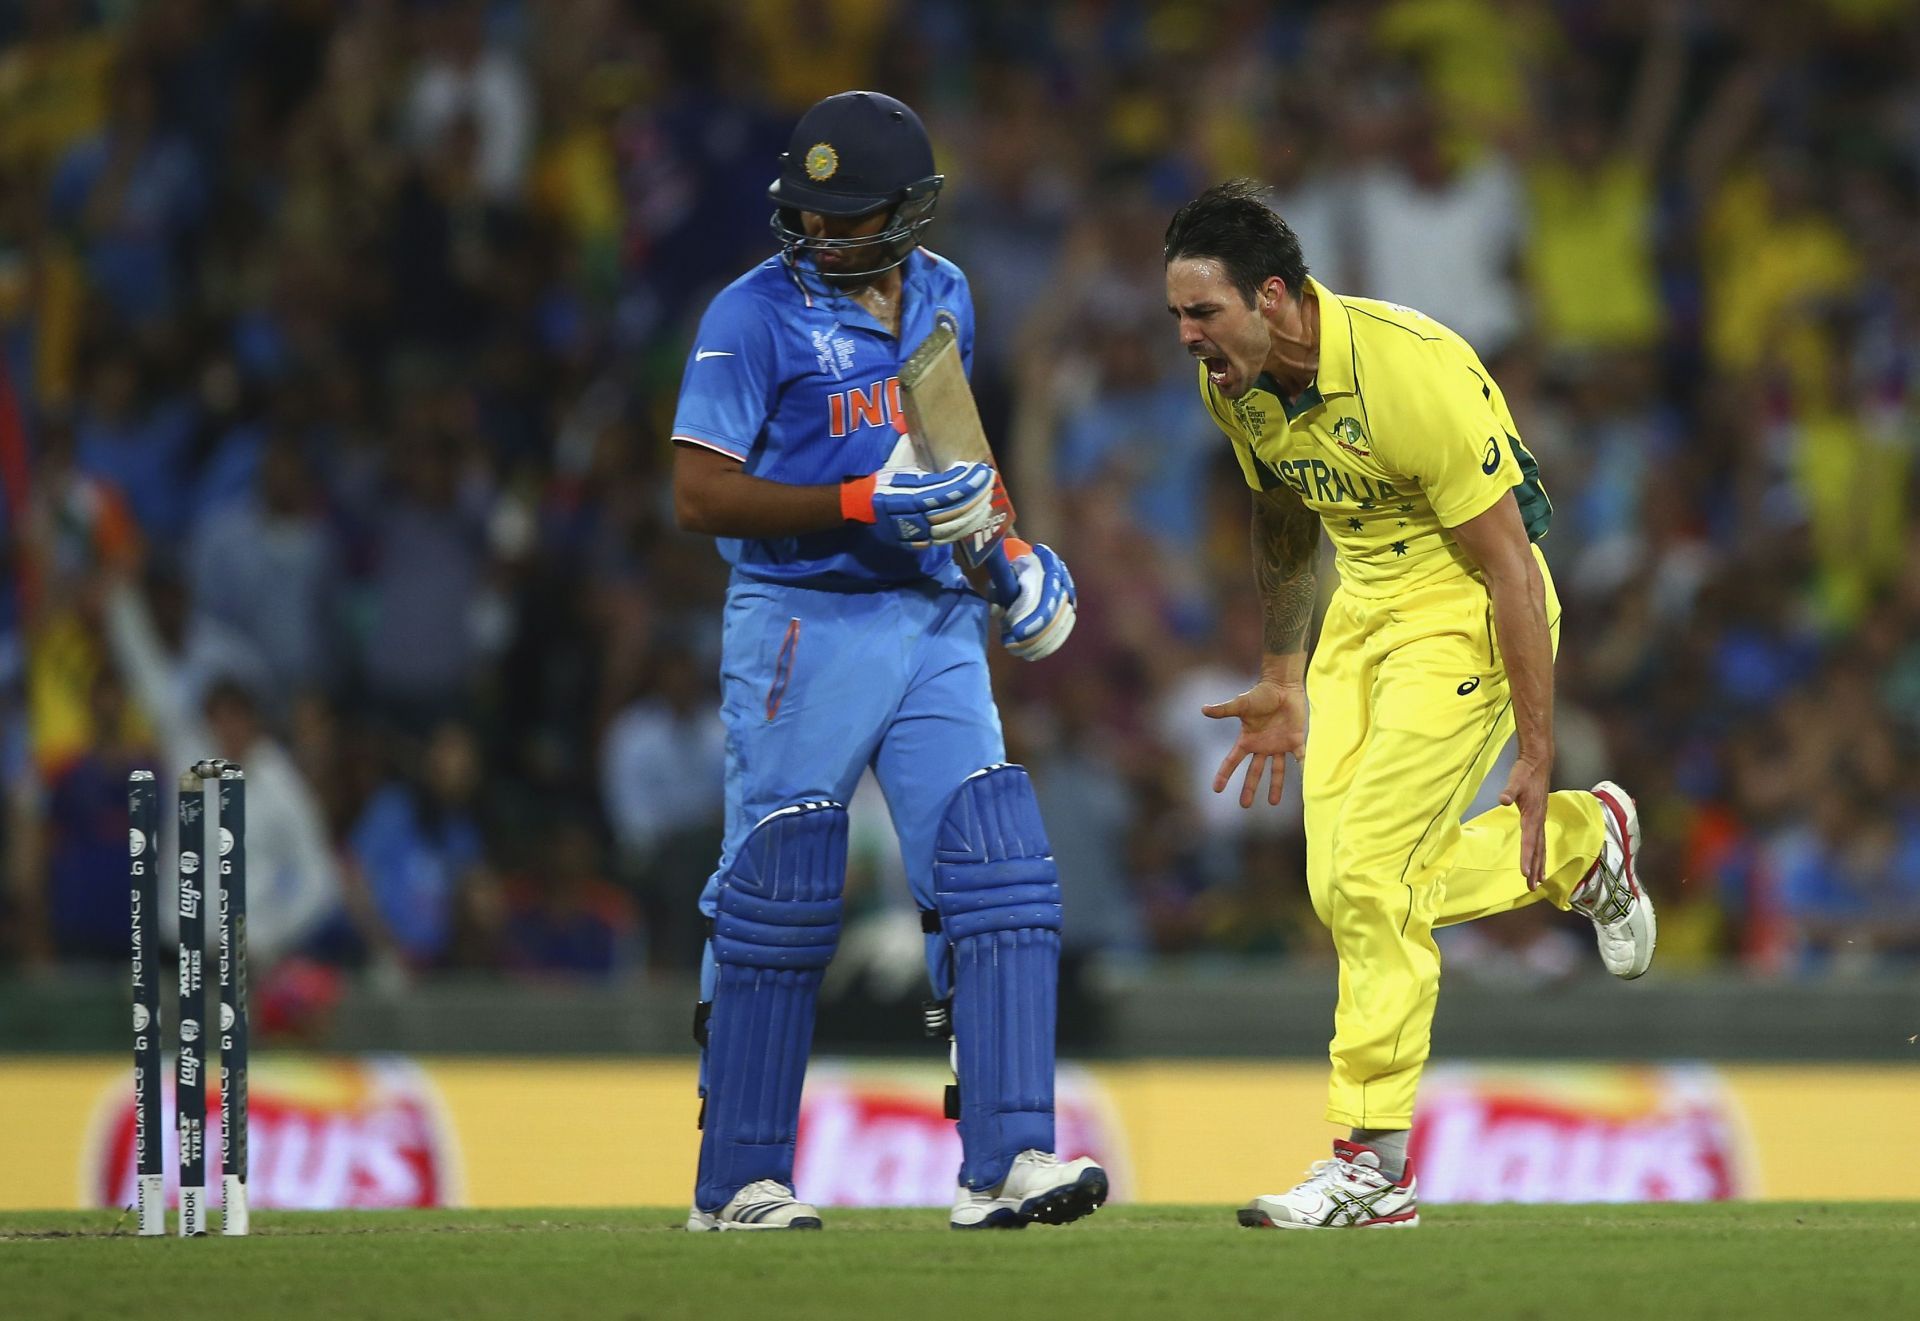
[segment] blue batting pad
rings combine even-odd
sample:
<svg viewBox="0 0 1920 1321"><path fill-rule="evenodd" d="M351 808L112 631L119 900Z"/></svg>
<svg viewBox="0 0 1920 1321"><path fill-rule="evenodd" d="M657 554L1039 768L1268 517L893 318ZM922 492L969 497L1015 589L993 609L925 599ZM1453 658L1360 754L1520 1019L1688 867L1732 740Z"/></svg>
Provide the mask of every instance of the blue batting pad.
<svg viewBox="0 0 1920 1321"><path fill-rule="evenodd" d="M847 843L847 812L840 803L822 800L782 809L761 820L743 843L718 889L711 946L714 976L703 1063L705 1114L695 1198L701 1210L718 1210L748 1183L769 1178L790 1186L802 1086L813 1032L817 992L839 938Z"/></svg>
<svg viewBox="0 0 1920 1321"><path fill-rule="evenodd" d="M1054 1150L1055 1015L1062 907L1057 872L1028 774L1021 766L993 766L966 779L950 801L936 841L933 873L936 906L953 956L953 1025L960 1096L959 1131L963 1142L962 1184L978 1190L1001 1184L1015 1155L1024 1149Z"/></svg>

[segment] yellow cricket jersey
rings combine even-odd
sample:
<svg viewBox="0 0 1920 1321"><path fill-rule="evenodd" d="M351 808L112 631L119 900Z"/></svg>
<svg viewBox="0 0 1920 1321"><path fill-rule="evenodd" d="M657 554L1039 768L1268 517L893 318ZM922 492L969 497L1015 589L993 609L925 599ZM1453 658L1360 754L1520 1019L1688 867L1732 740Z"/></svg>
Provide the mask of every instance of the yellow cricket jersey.
<svg viewBox="0 0 1920 1321"><path fill-rule="evenodd" d="M1321 310L1317 379L1295 405L1283 400L1276 382L1266 375L1240 399L1227 401L1213 388L1203 362L1197 372L1206 406L1231 443L1250 488L1290 487L1322 518L1334 544L1343 585L1354 596L1384 600L1443 577L1475 577L1472 565L1447 530L1484 512L1513 488L1530 540L1538 541L1546 531L1552 511L1532 455L1523 447L1503 395L1471 347L1458 335L1414 309L1375 300L1343 297L1308 279Z"/></svg>

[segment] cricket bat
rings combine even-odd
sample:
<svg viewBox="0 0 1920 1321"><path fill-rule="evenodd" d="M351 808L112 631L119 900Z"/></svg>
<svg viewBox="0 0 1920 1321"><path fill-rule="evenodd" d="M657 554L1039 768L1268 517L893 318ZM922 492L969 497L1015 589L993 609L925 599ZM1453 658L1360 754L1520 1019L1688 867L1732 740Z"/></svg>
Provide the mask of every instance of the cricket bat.
<svg viewBox="0 0 1920 1321"><path fill-rule="evenodd" d="M1019 591L1009 560L999 549L1013 520L1013 509L982 427L952 326L943 322L916 348L898 373L905 419L918 463L930 471L940 471L959 463L981 462L995 468L994 517L987 527L956 546L970 567L985 567L1002 604L1011 603Z"/></svg>

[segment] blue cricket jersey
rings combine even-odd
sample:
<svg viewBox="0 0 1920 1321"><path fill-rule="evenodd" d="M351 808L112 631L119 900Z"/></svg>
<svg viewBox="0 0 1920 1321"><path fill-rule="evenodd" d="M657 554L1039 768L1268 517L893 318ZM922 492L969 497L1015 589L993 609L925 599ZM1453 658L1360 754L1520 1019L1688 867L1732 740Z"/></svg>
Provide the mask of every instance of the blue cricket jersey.
<svg viewBox="0 0 1920 1321"><path fill-rule="evenodd" d="M900 439L893 420L902 415L897 371L908 356L944 319L953 323L969 374L974 344L974 315L966 277L953 262L918 248L904 265L900 337L896 339L853 298L800 288L779 257L768 258L716 295L703 317L684 374L671 438L739 459L753 476L794 485L832 484L882 467ZM717 540L737 579L842 588L934 578L963 582L948 546L915 552L883 539L871 525L850 524L828 531L781 539Z"/></svg>

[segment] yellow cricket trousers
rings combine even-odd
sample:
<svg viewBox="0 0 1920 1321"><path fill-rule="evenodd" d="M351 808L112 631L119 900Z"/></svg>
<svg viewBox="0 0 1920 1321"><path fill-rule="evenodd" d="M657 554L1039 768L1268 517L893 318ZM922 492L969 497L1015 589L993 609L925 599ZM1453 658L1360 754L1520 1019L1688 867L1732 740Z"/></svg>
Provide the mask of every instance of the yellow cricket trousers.
<svg viewBox="0 0 1920 1321"><path fill-rule="evenodd" d="M1410 1127L1419 1077L1427 1057L1441 965L1432 929L1545 900L1563 909L1604 845L1604 821L1598 801L1585 792L1554 792L1547 807L1546 886L1530 893L1520 866L1520 819L1514 807L1496 807L1462 824L1461 816L1516 727L1487 590L1475 580L1454 579L1418 588L1389 602L1358 599L1343 588L1333 596L1308 672L1309 726L1303 783L1309 890L1317 914L1331 932L1340 965L1327 1120L1344 1126L1389 1129ZM1547 613L1556 652L1561 608L1550 576L1545 576Z"/></svg>

